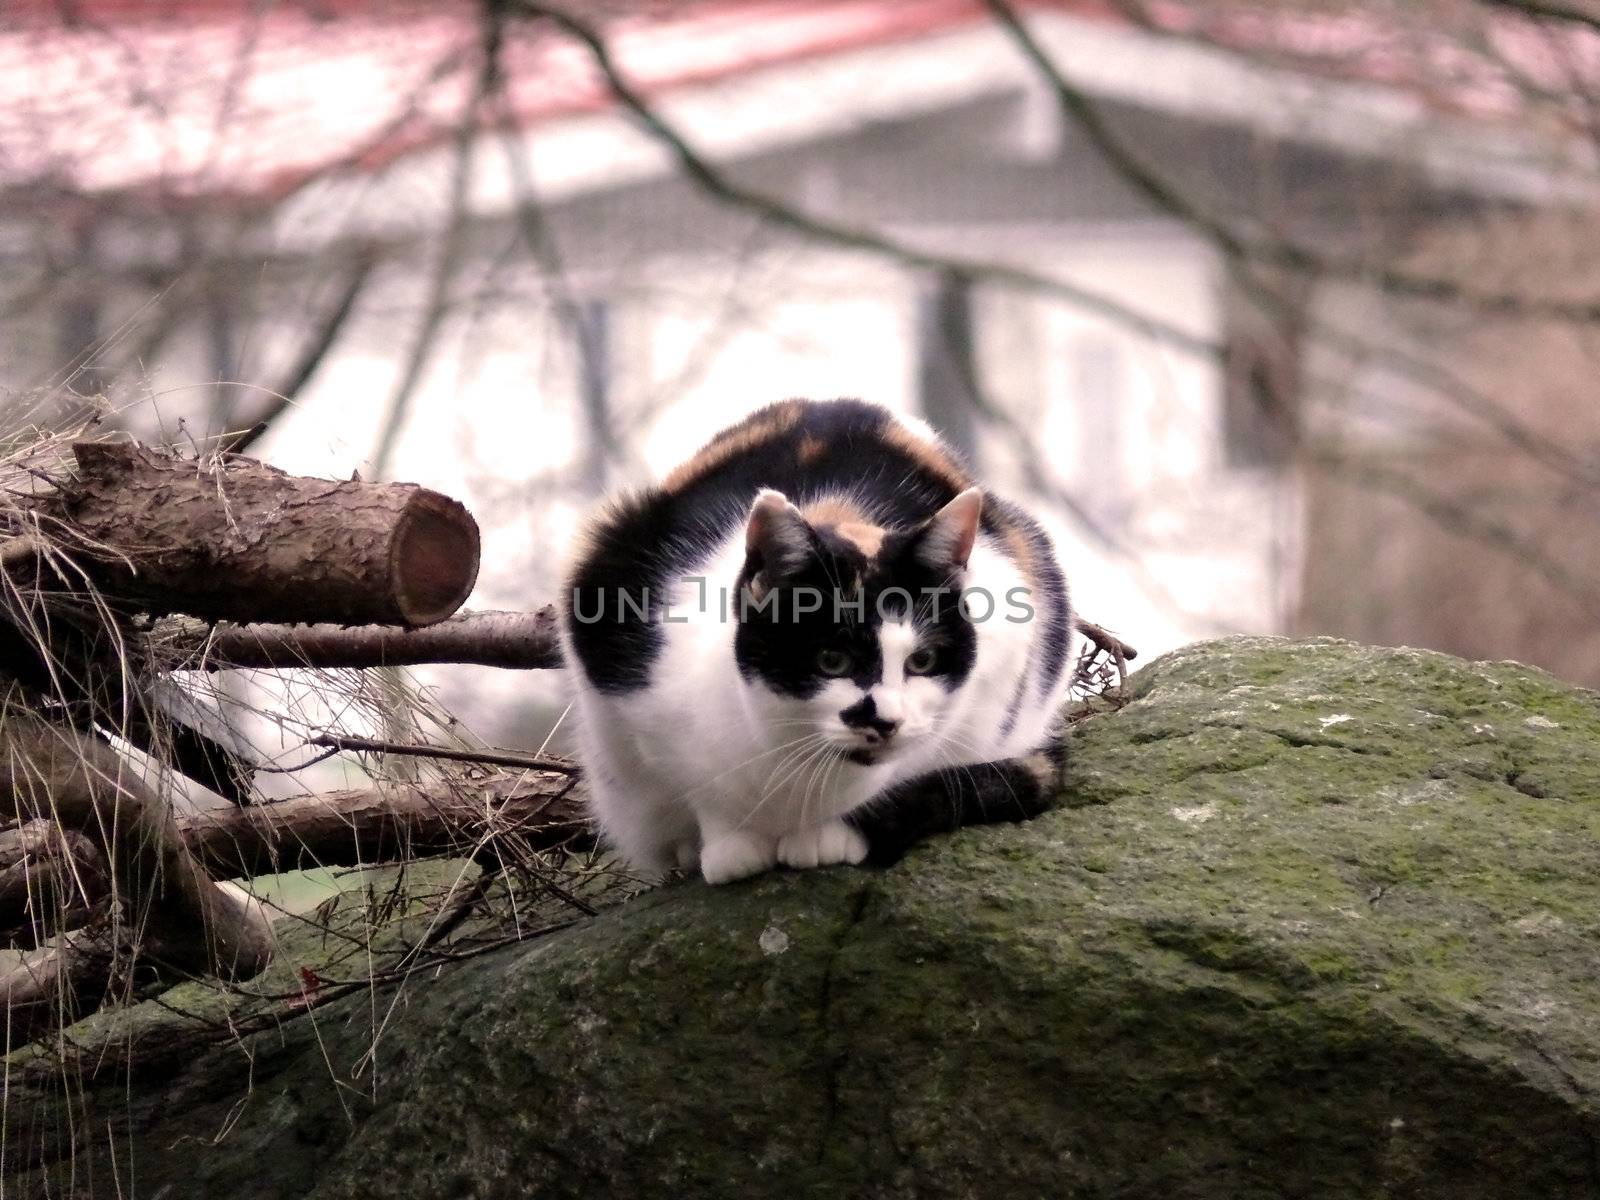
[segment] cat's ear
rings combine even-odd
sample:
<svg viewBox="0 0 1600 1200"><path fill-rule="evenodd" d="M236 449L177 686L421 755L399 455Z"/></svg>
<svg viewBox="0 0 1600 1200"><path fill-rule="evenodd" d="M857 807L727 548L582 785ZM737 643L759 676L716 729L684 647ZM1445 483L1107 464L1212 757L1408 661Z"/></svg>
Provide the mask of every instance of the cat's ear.
<svg viewBox="0 0 1600 1200"><path fill-rule="evenodd" d="M800 511L781 492L763 488L756 497L747 520L746 535L747 554L768 586L799 573L812 555L811 530Z"/></svg>
<svg viewBox="0 0 1600 1200"><path fill-rule="evenodd" d="M982 509L982 492L974 487L963 491L938 511L922 526L913 544L913 554L920 563L937 572L956 572L966 569L977 536Z"/></svg>

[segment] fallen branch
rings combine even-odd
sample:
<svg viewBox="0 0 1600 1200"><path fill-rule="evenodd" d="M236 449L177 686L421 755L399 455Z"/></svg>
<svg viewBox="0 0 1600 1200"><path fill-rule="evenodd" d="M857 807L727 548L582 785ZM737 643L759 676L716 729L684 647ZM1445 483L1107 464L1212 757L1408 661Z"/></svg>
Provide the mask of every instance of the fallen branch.
<svg viewBox="0 0 1600 1200"><path fill-rule="evenodd" d="M565 771L525 771L445 784L417 784L327 793L241 808L219 808L183 817L177 824L186 847L216 876L248 876L321 866L352 866L439 855L475 853L494 837L517 837L536 850L592 842L594 834L584 811L581 791L569 769Z"/></svg>
<svg viewBox="0 0 1600 1200"><path fill-rule="evenodd" d="M179 665L208 670L226 669L359 668L447 663L483 665L509 669L555 669L562 666L556 606L546 605L534 612L494 611L462 614L423 629L370 626L260 624L207 626L195 621L174 620L158 624L152 642ZM1081 617L1074 619L1077 631L1113 659L1134 660L1139 652L1100 626Z"/></svg>
<svg viewBox="0 0 1600 1200"><path fill-rule="evenodd" d="M194 621L161 622L153 633L153 644L180 665L213 670L225 668L361 668L439 663L475 664L511 669L553 669L562 665L555 607L548 604L536 612L484 612L463 614L419 630L377 625L350 627L326 624L303 626L280 624L221 625L212 630Z"/></svg>
<svg viewBox="0 0 1600 1200"><path fill-rule="evenodd" d="M336 792L241 809L223 808L163 821L144 803L129 803L127 795L109 813L103 805L94 811L133 838L154 837L154 844L130 866L100 877L81 876L83 904L65 913L83 912L114 883L136 911L132 933L80 929L18 945L38 947L0 970L0 1049L17 1046L81 1018L118 995L117 972L136 963L245 980L264 967L273 947L271 931L258 907L241 902L234 885L211 883L211 876L247 876L318 866L353 866L449 854L470 855L502 865L502 851L512 839L522 848L587 847L594 840L570 766L561 771L521 772L467 782ZM44 865L28 855L49 854L52 839L71 845L78 835L36 819L0 836L1 878L15 869ZM56 778L53 795L67 795L68 802L54 805L59 821L88 816L70 797L77 787L67 774ZM152 881L148 870L155 861L173 877ZM30 751L31 771L42 756Z"/></svg>
<svg viewBox="0 0 1600 1200"><path fill-rule="evenodd" d="M348 735L320 734L308 739L306 744L338 751L350 751L426 758L475 764L503 766L570 774L578 772L575 765L557 757L510 751L484 751L399 742Z"/></svg>

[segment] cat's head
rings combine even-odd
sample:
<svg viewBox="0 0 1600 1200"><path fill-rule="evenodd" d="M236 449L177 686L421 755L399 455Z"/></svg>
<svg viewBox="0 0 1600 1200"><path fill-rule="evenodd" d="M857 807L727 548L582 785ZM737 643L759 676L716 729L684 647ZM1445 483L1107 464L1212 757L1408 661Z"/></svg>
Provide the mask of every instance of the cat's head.
<svg viewBox="0 0 1600 1200"><path fill-rule="evenodd" d="M912 529L884 529L865 520L846 502L824 501L800 510L780 493L764 489L753 503L746 525L746 558L737 586L735 658L759 713L783 743L811 737L864 767L893 760L941 733L954 698L972 671L976 648L975 630L959 604L982 510L982 493L970 488Z"/></svg>

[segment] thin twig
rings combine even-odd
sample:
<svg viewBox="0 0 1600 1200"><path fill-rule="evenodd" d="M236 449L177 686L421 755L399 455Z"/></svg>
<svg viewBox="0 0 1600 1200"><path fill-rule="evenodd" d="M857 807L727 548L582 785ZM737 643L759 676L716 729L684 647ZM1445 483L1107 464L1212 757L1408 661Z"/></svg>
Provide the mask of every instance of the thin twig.
<svg viewBox="0 0 1600 1200"><path fill-rule="evenodd" d="M1138 651L1133 647L1099 625L1078 615L1074 620L1076 630L1095 644L1097 648L1125 662L1138 658Z"/></svg>
<svg viewBox="0 0 1600 1200"><path fill-rule="evenodd" d="M525 768L576 775L578 769L574 764L559 758L509 751L481 751L412 744L349 735L319 734L307 740L308 745L341 750L432 758L453 761Z"/></svg>

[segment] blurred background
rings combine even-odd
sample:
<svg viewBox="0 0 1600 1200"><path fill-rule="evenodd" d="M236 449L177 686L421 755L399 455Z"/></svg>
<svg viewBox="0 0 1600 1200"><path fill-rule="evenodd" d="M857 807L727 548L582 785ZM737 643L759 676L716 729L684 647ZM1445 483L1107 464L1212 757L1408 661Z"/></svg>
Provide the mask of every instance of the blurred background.
<svg viewBox="0 0 1600 1200"><path fill-rule="evenodd" d="M1195 0L848 0L697 3L347 0L10 0L0 19L0 385L17 422L47 420L74 395L109 399L108 422L150 439L248 451L293 472L420 481L466 501L484 526L484 569L473 607L532 609L554 598L575 524L603 492L658 476L727 421L784 396L858 396L923 416L999 491L1032 506L1054 529L1080 610L1150 654L1218 632L1329 634L1531 663L1600 687L1600 356L1600 7L1581 0L1395 0L1253 3ZM562 710L559 678L443 667L422 676L484 738L538 746Z"/></svg>

